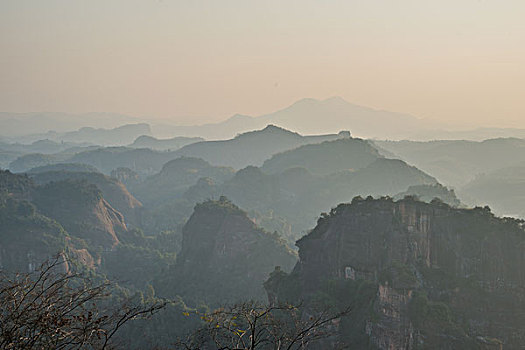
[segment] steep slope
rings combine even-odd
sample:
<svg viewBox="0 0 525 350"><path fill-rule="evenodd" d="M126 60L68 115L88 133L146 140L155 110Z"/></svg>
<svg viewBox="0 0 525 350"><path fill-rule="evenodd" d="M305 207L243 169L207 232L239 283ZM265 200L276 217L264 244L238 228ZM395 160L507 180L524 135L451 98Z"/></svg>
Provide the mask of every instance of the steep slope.
<svg viewBox="0 0 525 350"><path fill-rule="evenodd" d="M339 138L350 137L349 133L341 132L339 134L310 136L303 136L298 134L273 125L268 125L264 129L241 134L232 139L220 141L207 141L195 143L184 147L176 152L180 156L195 157L203 159L215 165L229 166L233 168L238 169L248 166L261 166L265 160L275 154L286 150L293 149L306 144L319 143L329 140L334 140Z"/></svg>
<svg viewBox="0 0 525 350"><path fill-rule="evenodd" d="M10 271L16 271L31 272L45 260L58 253L66 250L68 235L61 226L53 220L46 217L35 212L34 206L26 201L18 201L0 194L0 269L4 269Z"/></svg>
<svg viewBox="0 0 525 350"><path fill-rule="evenodd" d="M396 202L386 198L380 200L356 199L350 204L342 204L320 219L312 232L297 242L300 260L290 276L275 273L266 284L271 300L311 300L321 297L326 302L353 306L352 315L341 320L339 331L340 339L360 348L399 349L500 349L502 344L507 348L519 348L525 334L521 326L525 318L520 310L524 307L523 290L525 283L525 273L519 268L524 262L525 233L521 222L496 218L486 209L455 209L438 202L429 204L408 199Z"/></svg>
<svg viewBox="0 0 525 350"><path fill-rule="evenodd" d="M37 188L32 199L39 211L45 215L58 221L67 230L70 235L83 239L92 247L100 247L107 250L113 248L119 241L117 234L128 231L123 216L117 211L104 199L101 192L96 186L85 181L66 180L55 182L51 182Z"/></svg>
<svg viewBox="0 0 525 350"><path fill-rule="evenodd" d="M140 226L141 212L142 205L126 188L120 181L97 172L71 171L64 171L59 170L55 171L45 171L34 173L29 173L29 175L37 184L42 185L55 181L72 180L84 181L90 184L96 185L101 192L103 197L109 204L123 215L127 223L136 226ZM61 168L58 164L59 169Z"/></svg>
<svg viewBox="0 0 525 350"><path fill-rule="evenodd" d="M79 240L69 236L60 224L54 220L41 214L31 202L38 188L28 176L13 174L8 171L0 171L0 268L13 271L31 272L43 262L56 254L61 253L89 268L94 266L94 259Z"/></svg>
<svg viewBox="0 0 525 350"><path fill-rule="evenodd" d="M183 229L182 249L177 258L177 263L171 274L173 290L162 287L163 294L180 295L195 303L203 301L212 306L234 301L264 298L263 283L276 266L280 266L285 270L289 271L297 259L276 237L256 227L243 211L223 197L218 201L208 201L196 206L193 214Z"/></svg>
<svg viewBox="0 0 525 350"><path fill-rule="evenodd" d="M371 146L367 141L354 138L346 138L333 141L328 141L318 144L307 145L277 154L263 163L262 170L268 173L281 173L287 169L300 167L308 170L314 174L321 175L330 174L341 170L358 169L365 167L381 157L376 149Z"/></svg>

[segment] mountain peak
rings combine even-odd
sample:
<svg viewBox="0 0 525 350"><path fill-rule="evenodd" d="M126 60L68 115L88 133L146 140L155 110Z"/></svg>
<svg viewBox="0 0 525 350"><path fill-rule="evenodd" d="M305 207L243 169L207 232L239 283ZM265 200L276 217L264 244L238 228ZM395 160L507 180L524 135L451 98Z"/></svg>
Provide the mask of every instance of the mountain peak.
<svg viewBox="0 0 525 350"><path fill-rule="evenodd" d="M260 131L263 132L282 132L291 134L295 134L295 133L291 131L273 124L268 124L265 128Z"/></svg>
<svg viewBox="0 0 525 350"><path fill-rule="evenodd" d="M269 124L262 129L258 130L250 131L237 135L234 139L240 139L249 138L254 136L265 135L265 136L272 135L281 135L297 137L302 137L299 134L278 126L273 124Z"/></svg>
<svg viewBox="0 0 525 350"><path fill-rule="evenodd" d="M340 96L335 96L328 98L322 101L324 102L333 103L347 104L351 104L350 103Z"/></svg>
<svg viewBox="0 0 525 350"><path fill-rule="evenodd" d="M309 105L330 104L347 105L351 105L351 103L350 103L343 98L339 96L335 96L324 99L308 98L303 98L298 100L290 106L288 107L304 105L308 106Z"/></svg>

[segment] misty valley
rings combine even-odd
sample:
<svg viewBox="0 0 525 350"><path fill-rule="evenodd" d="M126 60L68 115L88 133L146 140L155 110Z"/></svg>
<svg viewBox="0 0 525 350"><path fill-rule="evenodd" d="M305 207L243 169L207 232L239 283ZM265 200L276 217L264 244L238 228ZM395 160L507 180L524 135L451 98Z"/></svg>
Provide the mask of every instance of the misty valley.
<svg viewBox="0 0 525 350"><path fill-rule="evenodd" d="M83 128L72 132L5 137L0 144L0 197L1 335L2 348L64 348L195 349L518 349L525 343L524 315L525 211L523 204L525 177L525 139L505 137L484 140L394 141L353 137L352 130L306 136L273 124L218 140L206 140L206 132L168 138L154 138L149 124L130 124L111 129ZM329 113L341 99L307 103Z"/></svg>
<svg viewBox="0 0 525 350"><path fill-rule="evenodd" d="M146 0L0 0L0 350L525 350L525 0L416 1L412 0Z"/></svg>

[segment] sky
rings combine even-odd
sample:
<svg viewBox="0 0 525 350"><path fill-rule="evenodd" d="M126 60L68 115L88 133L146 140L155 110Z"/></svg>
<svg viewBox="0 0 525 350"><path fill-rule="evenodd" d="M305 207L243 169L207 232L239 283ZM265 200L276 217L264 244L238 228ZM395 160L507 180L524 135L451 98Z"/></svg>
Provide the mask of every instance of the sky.
<svg viewBox="0 0 525 350"><path fill-rule="evenodd" d="M525 0L438 0L317 0L209 0L0 0L0 111L11 112L57 111L78 113L89 112L111 112L151 118L164 118L184 124L223 120L234 114L259 115L277 110L305 97L324 98L340 96L352 103L442 121L476 126L525 127Z"/></svg>

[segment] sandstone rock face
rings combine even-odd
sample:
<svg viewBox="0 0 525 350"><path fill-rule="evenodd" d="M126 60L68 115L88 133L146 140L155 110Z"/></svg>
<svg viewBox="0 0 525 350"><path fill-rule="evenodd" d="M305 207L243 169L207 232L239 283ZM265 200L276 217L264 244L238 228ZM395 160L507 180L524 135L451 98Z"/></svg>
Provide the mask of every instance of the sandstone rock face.
<svg viewBox="0 0 525 350"><path fill-rule="evenodd" d="M519 221L495 218L487 208L455 209L438 202L427 204L409 198L395 202L388 198L378 199L356 199L350 204L340 205L318 221L317 227L308 235L297 241L300 259L289 279L300 281L300 298L306 299L316 293L327 280L343 281L351 285L367 281L375 285L376 293L372 309L361 321L340 330L343 339L346 332L355 332L358 325L366 325L358 331L368 334L369 346L384 349L498 348L502 343L507 348L518 348L524 341L525 332L521 327L525 319L519 308L524 307L525 271L519 267L525 263L525 233Z"/></svg>
<svg viewBox="0 0 525 350"><path fill-rule="evenodd" d="M53 181L73 180L78 181L84 181L88 183L96 185L101 192L105 200L114 208L124 215L127 223L136 227L140 226L142 205L133 195L131 195L123 183L116 179L100 173L90 172L53 171L52 171L33 174L31 176L37 184L43 185Z"/></svg>
<svg viewBox="0 0 525 350"><path fill-rule="evenodd" d="M183 239L181 252L177 257L177 265L173 274L177 282L177 289L176 293L193 298L204 298L211 304L253 299L264 299L263 283L276 266L281 266L285 270L290 271L296 261L296 256L281 242L273 235L260 229L247 217L246 213L225 199L217 201L208 201L197 205L193 214L183 229Z"/></svg>
<svg viewBox="0 0 525 350"><path fill-rule="evenodd" d="M57 182L52 182L39 188L35 195L34 203L45 215L58 221L66 230L71 235L84 240L90 245L100 247L106 250L112 250L119 242L117 234L128 231L123 215L112 207L102 196L102 192L94 185L83 181L65 180Z"/></svg>
<svg viewBox="0 0 525 350"><path fill-rule="evenodd" d="M90 254L86 248L80 249L74 249L76 248L70 246L68 250L70 257L77 262L86 267L90 269L95 269L95 267L101 262L95 260L91 254Z"/></svg>

